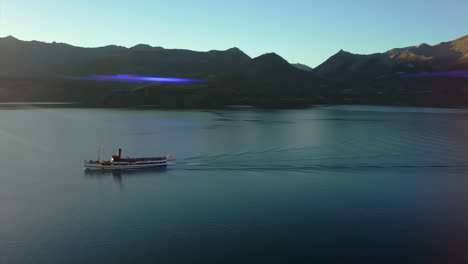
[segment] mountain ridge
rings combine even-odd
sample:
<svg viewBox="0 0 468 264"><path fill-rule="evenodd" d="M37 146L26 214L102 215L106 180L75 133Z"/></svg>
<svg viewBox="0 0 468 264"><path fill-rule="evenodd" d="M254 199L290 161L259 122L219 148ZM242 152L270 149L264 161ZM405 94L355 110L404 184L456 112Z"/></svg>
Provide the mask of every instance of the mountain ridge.
<svg viewBox="0 0 468 264"><path fill-rule="evenodd" d="M35 77L43 76L56 77L74 75L105 74L119 74L123 73L134 74L170 75L182 76L209 73L217 73L232 70L251 58L238 48L231 48L224 51L215 50L207 51L195 51L183 49L167 49L160 47L155 47L145 44L139 44L129 48L113 45L91 48L76 47L68 44L55 42L49 43L38 41L23 41L11 36L0 38L0 76Z"/></svg>
<svg viewBox="0 0 468 264"><path fill-rule="evenodd" d="M411 46L400 48L395 48L384 52L365 55L349 53L342 50L332 56L314 69L317 74L324 78L336 80L352 80L375 79L383 76L390 77L397 74L422 72L464 70L468 69L468 34L452 41L442 42L433 46L423 43L417 46Z"/></svg>
<svg viewBox="0 0 468 264"><path fill-rule="evenodd" d="M385 52L363 55L340 50L316 68L309 70L290 63L278 54L271 52L252 58L236 47L225 50L195 51L184 49L168 49L141 44L129 48L114 45L92 48L76 47L65 43L32 41L21 41L12 36L0 39L0 102L23 101L41 101L81 102L85 105L99 107L147 105L159 105L165 108L218 108L227 105L253 105L271 108L303 107L318 104L371 104L431 106L468 106L468 83L463 74L457 73L458 78L435 74L416 75L419 73L468 70L468 34L452 41L442 42L432 46L424 43L414 46L391 49ZM127 83L88 81L67 78L71 76L88 76L97 74L125 74L190 78L205 80L189 84ZM403 76L420 76L410 78Z"/></svg>

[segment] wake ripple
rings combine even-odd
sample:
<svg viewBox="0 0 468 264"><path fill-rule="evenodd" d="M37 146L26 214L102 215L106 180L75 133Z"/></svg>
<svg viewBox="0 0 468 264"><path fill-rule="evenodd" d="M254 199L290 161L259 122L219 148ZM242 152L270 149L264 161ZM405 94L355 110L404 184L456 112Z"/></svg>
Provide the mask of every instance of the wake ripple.
<svg viewBox="0 0 468 264"><path fill-rule="evenodd" d="M281 148L272 148L267 150L235 153L221 153L221 154L190 157L173 162L170 168L186 170L227 170L250 171L298 171L305 172L310 171L333 170L385 169L398 168L463 168L468 167L468 155L464 153L450 154L439 148L427 149L422 142L414 142L410 145L405 139L396 144L388 145L388 142L364 145L357 141L342 142L335 145ZM389 147L382 148L385 144Z"/></svg>

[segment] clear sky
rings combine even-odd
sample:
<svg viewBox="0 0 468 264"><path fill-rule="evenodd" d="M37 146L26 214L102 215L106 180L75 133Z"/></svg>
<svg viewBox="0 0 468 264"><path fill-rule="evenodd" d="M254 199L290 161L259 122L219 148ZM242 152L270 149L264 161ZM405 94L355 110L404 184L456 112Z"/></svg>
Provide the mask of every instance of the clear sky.
<svg viewBox="0 0 468 264"><path fill-rule="evenodd" d="M12 35L20 39L65 42L73 45L91 47L113 44L130 47L142 43L169 48L183 48L204 51L214 49L223 50L236 46L253 57L269 52L276 52L292 63L300 62L314 67L341 49L355 53L365 54L383 51L396 47L416 45L424 42L432 45L468 34L468 0L415 0L356 0L352 1L324 0L319 1L313 0L239 0L233 1L211 0L135 0L131 1L113 0L0 0L0 37Z"/></svg>

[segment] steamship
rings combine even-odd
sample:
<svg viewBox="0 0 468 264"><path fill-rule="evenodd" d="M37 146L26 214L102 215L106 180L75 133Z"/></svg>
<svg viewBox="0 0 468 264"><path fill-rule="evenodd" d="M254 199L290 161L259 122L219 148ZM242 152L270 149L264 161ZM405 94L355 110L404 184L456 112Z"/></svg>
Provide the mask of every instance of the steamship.
<svg viewBox="0 0 468 264"><path fill-rule="evenodd" d="M84 168L87 170L114 170L137 169L163 167L167 166L167 158L173 157L170 155L162 157L155 157L133 158L121 158L122 150L119 148L117 155L112 155L110 160L88 160L84 161Z"/></svg>

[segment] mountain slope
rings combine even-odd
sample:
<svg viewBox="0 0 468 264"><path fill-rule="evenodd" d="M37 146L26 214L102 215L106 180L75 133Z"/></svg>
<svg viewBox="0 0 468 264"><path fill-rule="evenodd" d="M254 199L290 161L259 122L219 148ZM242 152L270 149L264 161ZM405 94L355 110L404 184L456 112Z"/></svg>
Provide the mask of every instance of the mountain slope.
<svg viewBox="0 0 468 264"><path fill-rule="evenodd" d="M281 107L310 104L317 97L322 80L312 73L297 69L280 56L274 53L268 53L257 57L244 64L236 71L228 73L218 79L216 86L225 91L231 91L232 97L237 98L243 98L240 103Z"/></svg>
<svg viewBox="0 0 468 264"><path fill-rule="evenodd" d="M215 73L232 70L251 58L236 47L225 51L219 51L199 52L187 50L165 49L142 44L129 48L114 46L109 46L97 48L82 48L60 43L47 43L35 41L22 41L10 36L5 38L0 38L0 76L7 76L25 77L81 75L102 74L134 74L175 75L179 76L206 73Z"/></svg>
<svg viewBox="0 0 468 264"><path fill-rule="evenodd" d="M32 76L36 77L45 75L50 76L58 76L73 72L77 65L101 58L111 56L125 50L125 48L116 46L109 46L97 48L82 48L62 43L47 43L35 41L21 41L11 36L4 38L0 38L0 76Z"/></svg>
<svg viewBox="0 0 468 264"><path fill-rule="evenodd" d="M315 73L327 79L342 80L359 80L392 77L404 73L408 73L440 71L464 70L468 69L468 35L449 42L445 42L432 46L425 44L402 48L393 49L386 52L367 55L359 55L341 51L331 57L323 63L314 69Z"/></svg>
<svg viewBox="0 0 468 264"><path fill-rule="evenodd" d="M304 64L298 63L294 63L296 64L290 64L293 66L298 69L309 72L312 72L313 70L314 69Z"/></svg>
<svg viewBox="0 0 468 264"><path fill-rule="evenodd" d="M468 70L468 35L456 40L432 46L426 44L390 50L386 52L367 55L357 55L341 50L311 72L299 69L275 53L268 53L252 59L237 48L220 51L199 52L187 50L167 49L140 44L130 48L111 46L96 48L82 48L60 43L46 43L35 41L21 41L12 37L0 38L0 101L44 101L81 102L85 105L98 106L116 106L157 105L168 108L208 108L242 104L276 108L308 106L312 104L369 104L447 106L468 106L468 93L467 78L423 75L417 78L401 78L401 74L441 71ZM129 74L175 76L204 79L206 81L187 84L159 84L125 83L71 80L64 76L86 76L95 74Z"/></svg>

